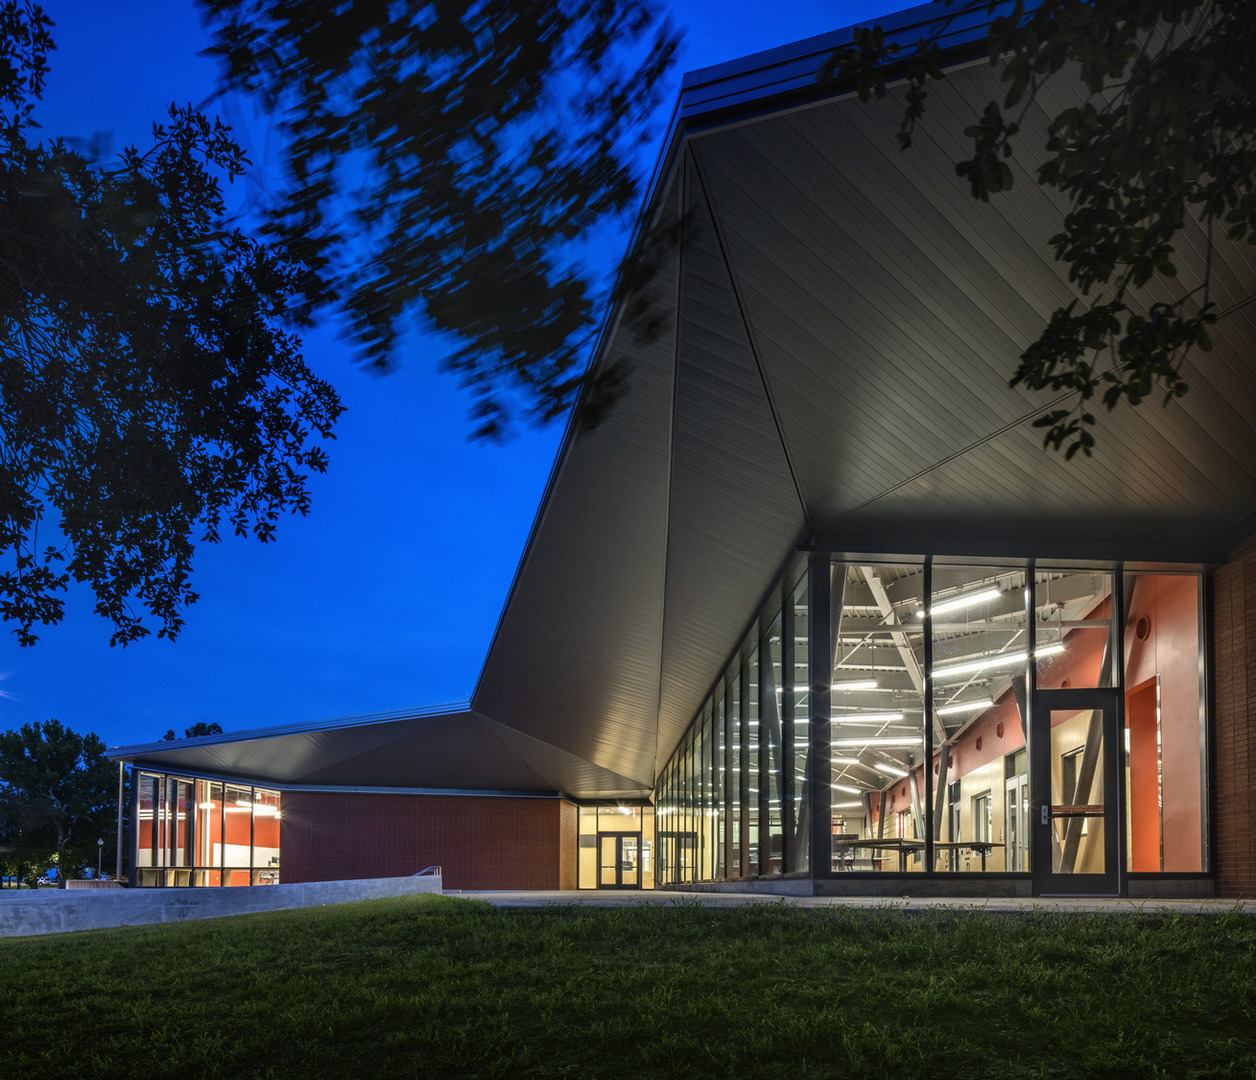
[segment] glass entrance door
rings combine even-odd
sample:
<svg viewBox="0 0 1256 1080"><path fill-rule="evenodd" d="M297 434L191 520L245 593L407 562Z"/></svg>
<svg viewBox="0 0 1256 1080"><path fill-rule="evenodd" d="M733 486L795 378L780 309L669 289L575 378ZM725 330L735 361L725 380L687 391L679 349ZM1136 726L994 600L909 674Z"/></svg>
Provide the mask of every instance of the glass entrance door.
<svg viewBox="0 0 1256 1080"><path fill-rule="evenodd" d="M1027 771L1028 761L1027 750L1023 748L1005 758L1006 784L1006 797L1004 835L1006 858L1006 870L1024 873L1029 870L1028 850L1029 836L1029 780Z"/></svg>
<svg viewBox="0 0 1256 1080"><path fill-rule="evenodd" d="M1115 691L1100 689L1039 691L1034 697L1031 780L1035 886L1039 895L1117 895L1119 891L1119 861L1118 823L1120 806Z"/></svg>
<svg viewBox="0 0 1256 1080"><path fill-rule="evenodd" d="M641 833L598 833L598 888L640 888L640 873Z"/></svg>

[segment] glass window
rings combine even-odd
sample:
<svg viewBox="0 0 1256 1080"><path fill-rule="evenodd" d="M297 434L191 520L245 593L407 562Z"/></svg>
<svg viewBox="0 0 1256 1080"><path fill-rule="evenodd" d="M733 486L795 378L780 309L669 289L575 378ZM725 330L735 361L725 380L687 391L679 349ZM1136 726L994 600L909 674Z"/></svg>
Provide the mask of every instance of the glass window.
<svg viewBox="0 0 1256 1080"><path fill-rule="evenodd" d="M1035 574L1036 684L1041 689L1110 687L1114 685L1112 657L1110 653L1112 573L1084 570L1040 570Z"/></svg>
<svg viewBox="0 0 1256 1080"><path fill-rule="evenodd" d="M760 751L759 706L759 654L756 637L752 637L744 660L747 680L743 688L744 743L743 750L745 761L747 824L749 847L747 872L752 875L766 872L766 861L762 869L760 864L759 823L761 808L760 786L763 781Z"/></svg>
<svg viewBox="0 0 1256 1080"><path fill-rule="evenodd" d="M712 705L708 704L703 710L700 731L700 770L698 780L698 803L699 859L698 880L711 880L715 875L714 866L717 847L716 821L713 797L714 793L714 730Z"/></svg>
<svg viewBox="0 0 1256 1080"><path fill-rule="evenodd" d="M763 682L759 741L762 773L766 779L768 826L766 839L761 833L761 841L766 847L766 864L760 868L760 874L780 874L783 868L782 799L783 759L782 736L782 629L781 616L778 606L762 642L760 672Z"/></svg>
<svg viewBox="0 0 1256 1080"><path fill-rule="evenodd" d="M1022 846L1028 837L1019 801L1008 802L1005 759L1025 747L1024 722L1021 711L1026 697L1026 611L1028 579L1025 569L934 560L930 617L933 639L934 783L948 787L952 818L949 837L941 838L941 821L937 822L935 865L955 871L1002 871L1026 868L1025 859L1017 864L1017 849L1009 846L1009 836L1015 831ZM1004 793L981 804L990 819L980 821L971 813L977 796L998 790ZM1020 817L1009 821L1009 804Z"/></svg>
<svg viewBox="0 0 1256 1080"><path fill-rule="evenodd" d="M198 846L197 863L203 870L197 883L209 886L221 885L223 813L223 786L220 782L198 781L197 812Z"/></svg>
<svg viewBox="0 0 1256 1080"><path fill-rule="evenodd" d="M578 844L577 887L581 889L593 889L597 887L597 808L581 806L578 811Z"/></svg>
<svg viewBox="0 0 1256 1080"><path fill-rule="evenodd" d="M923 752L923 623L919 616L923 565L835 564L832 575L833 624L836 628L831 688L832 867L836 870L923 870ZM903 815L913 823L908 835L898 832Z"/></svg>
<svg viewBox="0 0 1256 1080"><path fill-rule="evenodd" d="M136 861L135 874L136 884L145 886L158 884L156 868L163 866L162 821L164 803L162 797L164 778L155 774L139 772L136 785Z"/></svg>
<svg viewBox="0 0 1256 1080"><path fill-rule="evenodd" d="M714 831L715 854L713 876L717 881L727 877L727 815L726 798L727 736L724 693L722 685L717 687L713 706L712 723L714 742L714 758L712 770L712 815Z"/></svg>
<svg viewBox="0 0 1256 1080"><path fill-rule="evenodd" d="M974 841L983 843L991 841L993 833L993 802L990 791L986 791L974 797L972 801L972 829Z"/></svg>
<svg viewBox="0 0 1256 1080"><path fill-rule="evenodd" d="M808 780L810 757L810 724L811 690L809 673L808 600L807 577L805 571L793 592L792 603L793 625L793 679L792 738L793 750L791 764L793 773L791 786L794 802L794 822L790 871L805 872L809 867L809 848L811 829L811 809Z"/></svg>
<svg viewBox="0 0 1256 1080"><path fill-rule="evenodd" d="M255 789L253 807L253 855L252 860L253 874L252 883L256 885L278 884L280 880L280 826L281 812L279 792L263 789Z"/></svg>
<svg viewBox="0 0 1256 1080"><path fill-rule="evenodd" d="M251 883L252 845L252 793L250 788L227 784L225 791L225 836L223 846L223 863L226 885L247 885Z"/></svg>
<svg viewBox="0 0 1256 1080"><path fill-rule="evenodd" d="M734 879L743 876L742 855L742 840L743 804L745 797L742 781L743 765L742 743L743 733L740 702L740 666L735 662L727 675L728 697L727 720L730 733L730 763L726 786L728 811L732 819L731 849L729 853L728 877Z"/></svg>
<svg viewBox="0 0 1256 1080"><path fill-rule="evenodd" d="M1197 872L1207 869L1204 763L1205 730L1201 702L1200 578L1196 575L1127 573L1123 588L1128 612L1124 632L1127 868L1136 872Z"/></svg>
<svg viewBox="0 0 1256 1080"><path fill-rule="evenodd" d="M1103 819L1105 798L1102 770L1103 730L1097 714L1090 710L1051 710L1050 716L1052 869L1054 873L1103 873L1105 868Z"/></svg>

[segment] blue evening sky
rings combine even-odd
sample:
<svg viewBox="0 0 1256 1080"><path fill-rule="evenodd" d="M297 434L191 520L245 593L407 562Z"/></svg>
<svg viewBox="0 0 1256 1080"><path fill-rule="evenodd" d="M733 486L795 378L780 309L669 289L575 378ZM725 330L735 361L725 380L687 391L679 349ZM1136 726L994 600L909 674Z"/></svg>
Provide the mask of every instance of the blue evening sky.
<svg viewBox="0 0 1256 1080"><path fill-rule="evenodd" d="M37 646L22 649L8 632L0 644L0 730L54 717L76 730L98 732L110 746L147 742L204 720L232 730L463 701L472 691L536 511L561 434L561 424L523 432L502 446L468 442L467 396L450 376L436 374L439 346L417 339L400 372L375 378L352 365L350 347L327 330L305 340L307 363L336 387L347 407L330 448L331 470L312 481L313 507L308 517L285 519L271 545L232 538L196 551L194 586L200 594L176 643L151 637L125 648L109 648L109 624L93 614L89 592L73 589L62 624L42 629ZM171 101L202 103L213 89L214 64L197 54L207 45L194 9L184 0L132 0L114 5L92 0L44 0L57 42L41 116L45 136L110 132L114 150L132 142L142 146ZM741 0L689 0L671 5L673 19L686 30L683 54L665 108L669 115L681 71L707 66L897 10L895 4L865 0L771 4ZM230 110L223 117L245 128L237 134L254 160L266 160L265 126Z"/></svg>

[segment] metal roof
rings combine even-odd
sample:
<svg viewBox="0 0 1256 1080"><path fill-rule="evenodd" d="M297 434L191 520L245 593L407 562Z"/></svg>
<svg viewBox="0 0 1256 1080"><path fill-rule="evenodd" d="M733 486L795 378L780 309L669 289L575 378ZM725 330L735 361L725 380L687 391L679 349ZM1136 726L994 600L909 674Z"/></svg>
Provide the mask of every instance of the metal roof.
<svg viewBox="0 0 1256 1080"><path fill-rule="evenodd" d="M669 332L643 345L611 315L595 362L631 362L628 390L599 428L567 434L469 709L440 718L391 719L349 728L140 748L115 757L300 782L557 791L589 798L645 795L794 547L809 540L839 550L1214 563L1251 527L1256 505L1256 303L1256 247L1223 246L1211 269L1220 310L1213 352L1191 361L1189 395L1164 410L1152 402L1103 417L1096 457L1071 461L1044 451L1032 421L1050 402L1007 384L1019 353L1072 290L1046 243L1062 210L1029 176L1048 121L1041 106L1023 119L1015 190L980 205L954 173L966 122L1002 90L988 64L968 62L974 29L954 34L960 62L930 93L928 114L908 153L896 148L899 94L869 104L816 85L815 73L828 49L851 36L846 30L687 76L642 226L686 216L686 242L667 261L655 284ZM891 23L909 41L941 7L905 12ZM1193 224L1179 257L1184 274L1198 267L1205 233Z"/></svg>

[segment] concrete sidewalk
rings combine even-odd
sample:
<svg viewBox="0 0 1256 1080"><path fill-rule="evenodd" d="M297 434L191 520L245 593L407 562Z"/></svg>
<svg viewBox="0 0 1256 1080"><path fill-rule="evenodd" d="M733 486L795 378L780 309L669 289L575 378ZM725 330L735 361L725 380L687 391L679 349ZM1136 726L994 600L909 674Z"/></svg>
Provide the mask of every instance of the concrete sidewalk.
<svg viewBox="0 0 1256 1080"><path fill-rule="evenodd" d="M1044 898L985 898L784 896L758 893L660 891L450 891L444 895L485 901L502 908L556 905L615 907L650 905L700 905L719 909L754 904L783 905L805 909L846 908L916 912L947 910L1015 914L1042 912L1131 914L1148 913L1218 914L1224 912L1240 911L1256 915L1256 902L1249 900L1197 899Z"/></svg>

